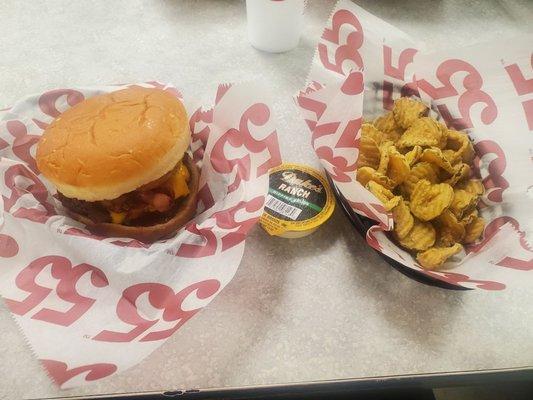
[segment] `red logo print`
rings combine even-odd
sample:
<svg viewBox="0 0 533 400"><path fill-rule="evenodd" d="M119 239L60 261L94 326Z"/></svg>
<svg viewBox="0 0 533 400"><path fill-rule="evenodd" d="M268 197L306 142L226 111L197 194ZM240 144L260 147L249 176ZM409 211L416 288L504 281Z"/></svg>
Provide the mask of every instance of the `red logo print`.
<svg viewBox="0 0 533 400"><path fill-rule="evenodd" d="M4 234L0 234L0 257L9 258L13 257L18 254L19 250L18 244L14 238L8 235Z"/></svg>
<svg viewBox="0 0 533 400"><path fill-rule="evenodd" d="M210 132L209 124L212 123L213 113L212 109L206 112L202 112L200 108L194 112L190 119L190 130L192 134L192 143L191 147L193 152L193 161L197 163L202 160L207 143ZM202 128L198 127L202 125Z"/></svg>
<svg viewBox="0 0 533 400"><path fill-rule="evenodd" d="M260 216L255 216L242 221L236 221L236 215L240 212L245 212L251 214L257 213L263 206L264 200L264 196L259 196L247 202L243 201L230 208L214 213L212 217L208 220L215 221L216 229L229 231L221 239L222 245L220 250L224 251L237 245L244 241L246 233L255 225ZM194 224L187 228L188 231L203 238L204 244L191 244L185 243L181 245L176 254L181 257L194 258L209 256L215 254L217 249L217 240L212 227L201 228Z"/></svg>
<svg viewBox="0 0 533 400"><path fill-rule="evenodd" d="M14 138L12 146L12 151L18 158L26 163L31 170L37 174L39 173L37 167L35 159L31 154L31 149L39 140L40 136L28 134L26 126L20 120L11 120L6 122L6 129Z"/></svg>
<svg viewBox="0 0 533 400"><path fill-rule="evenodd" d="M323 161L329 163L331 167L329 171L333 180L339 182L350 182L352 178L347 174L356 170L356 157L351 163L346 157L339 155L335 155L333 150L327 146L322 146L315 149L318 157ZM360 129L362 121L360 118L348 122L335 146L335 149L344 148L355 148L356 144L356 137ZM313 147L315 140L323 136L335 134L340 126L340 122L317 125L313 132Z"/></svg>
<svg viewBox="0 0 533 400"><path fill-rule="evenodd" d="M43 113L53 118L57 117L62 113L57 107L57 101L64 96L66 97L67 104L71 107L84 100L84 95L79 91L71 89L57 89L46 92L39 97L38 103L40 108ZM35 119L32 120L39 128L44 129L48 126L48 123Z"/></svg>
<svg viewBox="0 0 533 400"><path fill-rule="evenodd" d="M68 365L66 363L54 360L44 359L40 359L41 362L50 376L58 386L61 386L76 376L77 376L86 372L85 381L89 382L101 379L111 375L117 371L117 366L109 363L101 363L79 366L74 368L68 369Z"/></svg>
<svg viewBox="0 0 533 400"><path fill-rule="evenodd" d="M380 228L387 230L389 225L382 220L381 215L385 214L387 213L385 209L382 204L370 203L368 205L362 202L356 202L349 200L348 201L352 209L372 220L378 222Z"/></svg>
<svg viewBox="0 0 533 400"><path fill-rule="evenodd" d="M398 65L397 67L392 65L392 48L385 45L383 47L384 71L385 75L403 82L405 81L405 71L408 65L412 63L415 56L418 50L412 48L408 48L401 51L397 61ZM392 110L393 104L394 85L393 81L383 80L383 107L388 110ZM408 82L400 87L399 91L401 97L419 96L418 90L415 82Z"/></svg>
<svg viewBox="0 0 533 400"><path fill-rule="evenodd" d="M171 288L161 283L141 283L125 289L117 305L116 312L119 319L125 323L134 326L129 332L120 332L105 330L96 335L93 339L98 341L115 342L130 342L142 335L157 323L160 319L146 319L139 312L136 302L141 295L147 295L150 303L155 309L162 311L162 321L177 321L173 328L151 332L143 336L139 341L154 341L168 338L201 309L183 310L182 306L185 300L194 293L197 299L205 300L215 295L221 286L218 280L211 279L193 284L177 293Z"/></svg>
<svg viewBox="0 0 533 400"><path fill-rule="evenodd" d="M505 154L498 144L491 140L484 140L476 143L474 147L477 155L474 161L474 169L479 173L481 161L485 156L490 155L491 157L496 156L488 163L488 175L481 181L486 190L486 198L493 202L500 203L503 199L503 192L509 187L509 183L503 176L507 164Z"/></svg>
<svg viewBox="0 0 533 400"><path fill-rule="evenodd" d="M258 103L249 107L243 114L240 120L239 129L230 129L217 140L213 147L213 154L224 154L224 149L227 144L235 148L244 146L249 152L256 153L260 153L266 150L269 154L270 158L262 164L257 167L257 177L267 173L270 168L280 162L281 157L277 143L277 136L276 131L272 131L265 139L256 139L250 132L248 125L250 123L256 126L264 126L270 120L270 111L267 105L262 103ZM214 157L210 159L214 170L220 173L228 174L236 169L237 173L234 182L228 186L228 192L230 193L236 189L240 184L241 180L249 181L250 177L251 163L250 155L248 154L240 159L228 159L224 157Z"/></svg>
<svg viewBox="0 0 533 400"><path fill-rule="evenodd" d="M519 67L516 63L511 65L506 66L505 69L509 76L515 88L516 92L519 96L525 96L533 93L533 78L527 79L524 76L523 72L522 72ZM528 125L529 130L533 132L533 99L531 100L524 100L522 104ZM533 71L533 54L531 54L530 60L530 64Z"/></svg>
<svg viewBox="0 0 533 400"><path fill-rule="evenodd" d="M376 250L380 252L383 250L380 244L378 239L375 237L374 232L373 230L369 229L367 232L366 236L366 240L369 245Z"/></svg>
<svg viewBox="0 0 533 400"><path fill-rule="evenodd" d="M343 83L341 87L341 92L349 96L354 96L362 93L364 88L364 83L363 74L359 72L351 72L346 78Z"/></svg>
<svg viewBox="0 0 533 400"><path fill-rule="evenodd" d="M191 244L187 243L181 244L176 254L178 257L195 258L199 258L214 255L217 249L217 238L212 227L207 227L203 228L195 224L192 224L186 228L187 231L201 238L202 244Z"/></svg>
<svg viewBox="0 0 533 400"><path fill-rule="evenodd" d="M246 211L246 213L251 214L257 213L263 206L264 202L264 196L259 196L247 202L242 201L225 212L215 214L216 223L219 228L231 231L222 237L222 252L237 245L244 241L246 233L252 228L259 219L259 215L255 217L247 219L243 221L237 221L236 215L240 211Z"/></svg>
<svg viewBox="0 0 533 400"><path fill-rule="evenodd" d="M496 265L504 267L518 270L529 271L533 270L533 257L528 260L523 260L508 256L500 260Z"/></svg>
<svg viewBox="0 0 533 400"><path fill-rule="evenodd" d="M327 45L323 43L318 43L318 54L324 68L338 73L344 75L343 65L346 60L356 65L350 69L359 68L363 68L363 61L359 51L363 44L364 40L364 35L362 27L356 16L348 10L343 9L336 12L332 18L332 29L326 28L322 36L322 40L338 45L335 51L334 57L334 62L330 61ZM340 38L340 30L345 24L350 26L351 32L347 35L345 44L339 45Z"/></svg>
<svg viewBox="0 0 533 400"><path fill-rule="evenodd" d="M198 200L198 203L202 205L204 211L210 208L215 204L215 199L214 201L213 195L207 183L202 186L202 187L198 192L197 196Z"/></svg>
<svg viewBox="0 0 533 400"><path fill-rule="evenodd" d="M232 84L225 83L227 84L220 84L218 87L215 99L215 104L221 103L220 102L224 96L229 90L232 86Z"/></svg>
<svg viewBox="0 0 533 400"><path fill-rule="evenodd" d="M327 106L324 102L308 97L308 96L312 91L320 89L322 87L315 83L313 83L314 88L308 88L309 90L305 92L301 92L297 97L297 102L300 107L305 110L309 111L313 114L312 119L306 118L305 121L311 131L315 129L317 122L321 117L326 110Z"/></svg>
<svg viewBox="0 0 533 400"><path fill-rule="evenodd" d="M350 119L345 115L341 117L342 121L319 121L329 108L324 102L308 97L316 90L320 89L319 85L314 84L305 92L301 92L297 97L297 103L304 110L308 112L305 120L312 132L312 145L317 155L323 162L328 164L327 169L333 180L340 182L350 182L351 178L348 174L356 170L357 151L353 151L357 146L357 137L362 122L361 118ZM348 115L353 117L354 113L358 113L356 100L351 100L352 96L358 96L363 92L364 86L363 75L359 70L348 74L340 86L338 95L346 96L345 104L352 104L353 109L347 108ZM327 144L317 144L319 139L326 136L333 136ZM349 152L335 151L339 149L349 149ZM334 146L331 145L331 140L336 140Z"/></svg>
<svg viewBox="0 0 533 400"><path fill-rule="evenodd" d="M453 118L451 113L445 104L439 104L437 108L449 127L452 127L460 130L473 127L471 116L471 110L473 106L479 103L486 105L481 112L480 117L483 124L489 125L496 119L498 112L496 105L492 97L482 90L483 80L478 71L470 64L462 60L456 59L451 59L445 61L440 64L436 71L436 77L443 85L439 87L434 86L424 79L417 81L418 88L422 90L435 100L443 99L458 96L457 105L459 110L460 118ZM462 82L462 88L458 89L452 84L452 77L457 73L468 73Z"/></svg>
<svg viewBox="0 0 533 400"><path fill-rule="evenodd" d="M506 288L505 284L493 281L481 280L475 280L466 275L457 273L447 272L438 273L427 270L422 272L424 272L427 276L428 275L451 284L460 285L463 283L469 283L473 284L478 288L493 291L497 291L502 290Z"/></svg>
<svg viewBox="0 0 533 400"><path fill-rule="evenodd" d="M90 281L94 287L99 288L109 285L107 279L101 270L91 265L83 263L75 266L64 256L42 256L33 261L17 275L15 281L16 287L30 294L23 300L19 301L5 298L7 306L16 315L25 315L36 308L53 290L59 298L65 302L73 304L69 310L63 312L46 308L41 308L30 317L33 319L40 320L54 324L65 326L71 325L89 310L95 301L95 299L84 296L78 293L76 284L84 274L90 273ZM51 277L58 281L56 290L36 284L36 279L49 264L51 268Z"/></svg>
<svg viewBox="0 0 533 400"><path fill-rule="evenodd" d="M2 196L4 203L4 210L17 217L26 219L40 223L45 223L49 217L55 214L54 207L48 201L48 191L36 175L23 165L17 164L9 167L6 171L4 177L6 187L11 189L11 197ZM38 207L30 208L20 207L15 210L11 210L20 197L29 193L38 203L42 208ZM31 182L25 187L20 187L18 181L21 177L24 180L28 180Z"/></svg>
<svg viewBox="0 0 533 400"><path fill-rule="evenodd" d="M3 139L0 138L0 150L1 150L5 148L9 147L9 143Z"/></svg>

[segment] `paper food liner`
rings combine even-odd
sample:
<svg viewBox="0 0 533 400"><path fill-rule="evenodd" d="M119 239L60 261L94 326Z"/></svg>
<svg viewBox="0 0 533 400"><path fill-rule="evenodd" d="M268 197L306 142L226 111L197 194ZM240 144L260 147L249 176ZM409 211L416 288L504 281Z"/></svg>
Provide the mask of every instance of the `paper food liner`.
<svg viewBox="0 0 533 400"><path fill-rule="evenodd" d="M378 251L406 266L437 279L463 287L502 290L510 284L533 278L532 214L533 198L533 56L531 50L533 35L526 35L497 43L483 44L444 52L424 50L423 44L350 2L342 0L335 7L319 41L306 86L296 97L296 101L312 134L312 144L324 167L341 193L358 214L372 219L378 223L367 232L367 242ZM433 115L438 117L449 127L467 131L474 144L477 155L474 165L475 174L482 179L486 192L480 204L480 214L487 222L483 237L479 243L467 246L459 261L445 263L443 271L424 271L410 254L392 242L386 232L393 228L392 216L385 211L378 199L355 180L361 120L370 120L392 109L394 99L401 96L417 96L431 106Z"/></svg>
<svg viewBox="0 0 533 400"><path fill-rule="evenodd" d="M270 113L269 102L262 89L253 84L219 85L215 106L210 109L189 110L192 139L191 149L194 161L201 167L198 216L172 238L148 245L132 239L98 237L87 232L83 225L66 216L59 202L52 197L56 190L38 173L34 157L36 144L44 128L63 111L88 97L125 88L129 85L54 90L27 98L4 112L0 120L0 192L2 196L0 240L0 293L30 346L53 380L63 388L81 385L121 372L144 359L213 299L234 276L243 254L245 236L261 215L268 186L268 169L281 163L276 131ZM179 98L181 94L173 87L152 82L140 86L161 88Z"/></svg>

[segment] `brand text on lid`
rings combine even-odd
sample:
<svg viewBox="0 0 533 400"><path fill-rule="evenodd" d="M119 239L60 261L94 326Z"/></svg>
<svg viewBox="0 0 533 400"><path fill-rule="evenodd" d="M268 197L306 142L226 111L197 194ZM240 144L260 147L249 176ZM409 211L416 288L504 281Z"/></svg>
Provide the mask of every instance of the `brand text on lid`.
<svg viewBox="0 0 533 400"><path fill-rule="evenodd" d="M320 193L322 192L322 187L318 185L313 184L311 180L307 179L303 179L299 178L295 172L291 171L284 171L282 174L282 180L286 183L281 183L278 188L278 189L298 197L308 198L310 194L310 190Z"/></svg>

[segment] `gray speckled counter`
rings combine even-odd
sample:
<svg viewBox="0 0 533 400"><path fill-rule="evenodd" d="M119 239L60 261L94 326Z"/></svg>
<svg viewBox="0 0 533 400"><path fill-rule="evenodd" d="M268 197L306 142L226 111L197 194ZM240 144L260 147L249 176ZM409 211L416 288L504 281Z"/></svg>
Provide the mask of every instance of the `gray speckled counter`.
<svg viewBox="0 0 533 400"><path fill-rule="evenodd" d="M533 287L523 286L496 293L480 291L458 292L434 288L412 281L384 263L354 231L339 209L324 227L308 238L292 241L270 237L257 227L247 242L245 256L236 277L215 301L143 362L117 377L79 389L58 392L33 357L4 306L0 303L0 398L28 398L162 390L176 388L228 387L404 374L533 366ZM280 142L284 159L318 165L309 144L306 128L296 113L290 96L303 85L314 47L333 1L311 1L301 45L290 53L278 55L263 54L248 46L243 1L122 0L81 2L0 0L0 110L26 94L56 87L156 80L171 82L183 89L185 95L210 104L216 83L263 78L281 93L275 108L279 121ZM423 1L368 0L357 3L412 35L421 35L437 47L464 44L522 33L532 20L533 3L527 1Z"/></svg>

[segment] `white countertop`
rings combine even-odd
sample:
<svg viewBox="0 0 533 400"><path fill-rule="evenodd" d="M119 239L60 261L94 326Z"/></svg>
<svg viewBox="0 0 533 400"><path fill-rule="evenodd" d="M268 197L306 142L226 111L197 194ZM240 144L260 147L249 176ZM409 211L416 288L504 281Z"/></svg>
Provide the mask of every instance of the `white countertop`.
<svg viewBox="0 0 533 400"><path fill-rule="evenodd" d="M325 227L305 239L289 240L270 237L257 227L247 241L244 259L233 281L212 303L141 364L113 378L78 389L59 391L49 380L38 362L34 359L2 302L0 306L0 398L26 398L272 384L363 377L533 366L533 287L524 285L501 292L443 290L415 282L389 266L369 248L338 209ZM174 83L188 96L210 104L217 83L263 78L280 93L275 108L278 117L281 151L285 160L319 165L310 147L307 129L298 115L290 97L303 85L316 42L334 2L312 0L300 46L290 53L275 55L261 53L250 47L246 39L244 1L96 0L89 2L0 0L0 110L27 94L58 87L157 80ZM523 1L466 1L369 0L357 2L369 11L434 46L453 46L522 33L533 18L533 2Z"/></svg>

